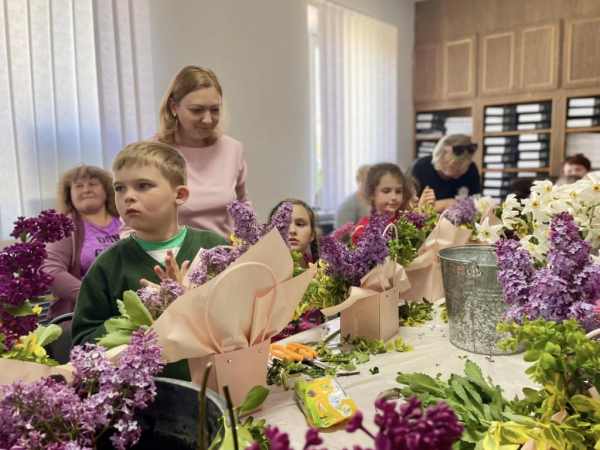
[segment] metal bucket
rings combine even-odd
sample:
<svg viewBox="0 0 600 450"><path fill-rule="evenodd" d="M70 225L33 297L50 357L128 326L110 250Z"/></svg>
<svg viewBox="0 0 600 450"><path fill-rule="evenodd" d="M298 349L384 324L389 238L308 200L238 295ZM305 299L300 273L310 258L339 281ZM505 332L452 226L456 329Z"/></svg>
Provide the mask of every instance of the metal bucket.
<svg viewBox="0 0 600 450"><path fill-rule="evenodd" d="M489 355L506 355L523 352L522 347L512 352L503 352L498 347L499 342L505 339L506 335L495 330L498 323L503 320L503 316L510 306L502 301L502 287L497 280L498 265L496 255L491 245L475 245L471 244L447 248L439 251L448 316L450 340L452 344L461 349L473 353Z"/></svg>

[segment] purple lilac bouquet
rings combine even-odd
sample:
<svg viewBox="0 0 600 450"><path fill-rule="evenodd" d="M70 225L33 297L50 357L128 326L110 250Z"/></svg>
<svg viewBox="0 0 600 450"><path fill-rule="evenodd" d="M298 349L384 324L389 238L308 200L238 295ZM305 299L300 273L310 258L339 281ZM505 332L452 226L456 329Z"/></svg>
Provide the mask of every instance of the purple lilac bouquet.
<svg viewBox="0 0 600 450"><path fill-rule="evenodd" d="M158 318L173 301L184 294L184 289L180 284L168 278L161 282L158 288L155 288L150 286L140 289L136 292L144 306L152 313L154 318Z"/></svg>
<svg viewBox="0 0 600 450"><path fill-rule="evenodd" d="M495 245L499 268L498 280L503 286L503 300L511 306L506 315L507 320L513 319L520 324L524 314L530 321L541 317L548 321L561 322L565 319L574 318L588 328L596 328L597 324L593 321L595 304L600 298L600 265L594 264L589 252L592 245L580 238L578 227L569 213L561 212L554 217L550 226L548 266L537 270L533 266L530 255L518 242L511 240L500 240Z"/></svg>
<svg viewBox="0 0 600 450"><path fill-rule="evenodd" d="M144 409L157 396L153 376L161 372L165 365L161 358L161 347L157 345L158 338L155 332L140 330L132 334L130 344L120 358L118 368L109 361L102 347L88 343L84 347L76 346L71 353L71 361L75 369L73 380L70 384L48 378L28 384L19 381L0 388L3 397L0 401L0 448L39 450L74 450L95 449L99 439L111 429L115 432L109 437L113 447L120 450L139 441L141 431L134 418L135 408Z"/></svg>
<svg viewBox="0 0 600 450"><path fill-rule="evenodd" d="M346 431L351 433L360 430L367 434L374 442L374 450L383 450L399 449L408 450L451 450L453 442L462 436L463 426L459 423L455 413L444 402L423 411L419 398L413 396L397 410L395 404L382 398L375 401L375 407L382 412L376 415L375 422L379 432L375 435L363 425L363 417L360 411L355 414L346 427ZM265 434L270 442L272 450L291 450L289 436L275 428L265 428ZM321 445L323 441L316 430L311 429L307 432L304 450ZM255 450L260 450L260 445L255 442L248 449ZM353 450L362 450L362 447L354 445Z"/></svg>
<svg viewBox="0 0 600 450"><path fill-rule="evenodd" d="M38 324L38 315L34 313L29 300L34 301L45 295L53 280L52 276L42 271L41 268L47 256L45 244L55 242L65 237L69 237L74 229L73 223L67 216L50 209L41 212L38 217L32 218L19 217L11 234L15 238L20 242L4 248L0 254L0 341L4 338L4 344L9 350L20 336L24 336L35 330Z"/></svg>
<svg viewBox="0 0 600 450"><path fill-rule="evenodd" d="M359 236L356 248L352 249L332 236L325 236L322 240L322 252L321 259L326 265L325 274L331 277L336 277L348 282L350 286L359 286L361 278L377 265L382 263L389 254L387 243L387 238L384 234L390 218L387 213L380 214L374 211L371 215L369 222L365 227L364 233Z"/></svg>
<svg viewBox="0 0 600 450"><path fill-rule="evenodd" d="M456 226L466 225L471 222L475 221L477 217L477 210L473 198L469 197L459 201L459 202L450 208L449 208L444 216L449 220Z"/></svg>
<svg viewBox="0 0 600 450"><path fill-rule="evenodd" d="M229 251L222 247L217 247L201 252L199 266L190 272L189 277L192 286L199 286L204 284L227 268L232 263L269 232L277 228L288 247L289 232L292 220L293 207L288 201L281 204L275 214L271 218L270 223L267 227L257 220L253 211L236 200L227 205L227 211L234 222L234 229L232 238L234 245L233 249Z"/></svg>

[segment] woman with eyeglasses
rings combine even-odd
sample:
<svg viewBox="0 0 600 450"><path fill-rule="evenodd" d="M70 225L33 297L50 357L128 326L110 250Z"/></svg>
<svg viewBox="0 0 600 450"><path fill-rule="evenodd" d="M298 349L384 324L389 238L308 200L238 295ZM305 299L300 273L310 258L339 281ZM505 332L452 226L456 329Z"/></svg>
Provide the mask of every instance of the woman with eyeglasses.
<svg viewBox="0 0 600 450"><path fill-rule="evenodd" d="M480 175L474 162L472 160L478 145L472 143L469 136L463 135L449 135L440 140L437 144L431 156L422 157L415 162L410 170L413 177L417 179L422 189L432 188L435 193L435 210L440 213L457 203L457 199L461 199L476 194L480 194Z"/></svg>

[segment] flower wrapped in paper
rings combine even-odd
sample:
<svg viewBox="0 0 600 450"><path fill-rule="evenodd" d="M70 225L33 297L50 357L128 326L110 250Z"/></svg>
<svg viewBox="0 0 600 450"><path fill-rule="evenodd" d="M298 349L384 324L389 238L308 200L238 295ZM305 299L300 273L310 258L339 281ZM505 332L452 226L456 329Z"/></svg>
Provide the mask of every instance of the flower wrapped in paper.
<svg viewBox="0 0 600 450"><path fill-rule="evenodd" d="M170 305L152 325L158 334L164 357L170 362L188 359L192 381L199 382L207 362L213 362L214 366L209 383L209 388L222 393L222 386L228 384L234 404L242 400L252 386L265 384L270 338L283 329L292 316L316 269L312 267L298 277L293 277L293 261L288 249L278 230L273 230L216 276L206 283L187 292Z"/></svg>

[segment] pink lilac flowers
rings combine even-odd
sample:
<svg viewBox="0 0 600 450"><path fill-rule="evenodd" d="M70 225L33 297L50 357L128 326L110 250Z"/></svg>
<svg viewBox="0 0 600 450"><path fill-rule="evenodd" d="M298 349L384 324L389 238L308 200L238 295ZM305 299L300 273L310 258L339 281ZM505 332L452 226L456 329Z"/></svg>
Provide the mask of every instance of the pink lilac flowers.
<svg viewBox="0 0 600 450"><path fill-rule="evenodd" d="M378 428L378 433L374 434L363 425L363 415L359 410L352 418L346 427L346 432L353 433L360 430L367 434L374 442L374 450L383 450L399 449L408 450L451 450L453 442L462 436L463 427L459 422L455 413L444 402L423 411L419 398L412 396L407 404L403 404L397 409L395 404L382 398L375 402L376 408L381 412L376 415L375 422ZM288 435L281 432L276 428L266 428L265 434L271 443L271 450L290 450L290 443ZM307 433L304 449L313 448L323 443L316 430L310 429ZM255 441L249 449L254 450L259 450L260 446ZM353 450L362 450L362 447L354 445Z"/></svg>
<svg viewBox="0 0 600 450"><path fill-rule="evenodd" d="M595 264L589 254L591 245L580 238L578 227L569 213L561 212L555 216L550 226L548 266L535 271L528 253L516 241L506 240L499 240L495 246L499 267L498 280L503 286L503 300L512 306L506 315L506 319L514 319L519 324L523 315L532 321L540 317L550 321L561 322L565 319L574 318L587 327L596 327L595 323L589 323L594 315L594 306L600 298L600 266Z"/></svg>
<svg viewBox="0 0 600 450"><path fill-rule="evenodd" d="M220 273L247 251L250 246L254 245L271 230L277 228L289 248L289 231L292 220L293 206L287 202L282 203L271 219L270 224L266 227L256 219L254 212L236 200L228 204L227 211L234 221L234 235L236 242L236 247L229 251L222 247L217 247L201 252L199 266L190 272L189 277L192 286L201 286Z"/></svg>
<svg viewBox="0 0 600 450"><path fill-rule="evenodd" d="M102 347L92 344L74 348L71 354L71 361L75 369L73 382L68 384L49 378L28 384L17 382L0 388L4 397L0 400L0 448L40 450L53 449L94 449L98 441L109 429L115 428L110 440L113 447L121 450L138 442L141 432L134 416L136 408L144 409L156 397L156 389L153 377L164 368L165 362L161 360L161 349L157 344L156 332L140 330L133 333L130 344L121 357L118 369L108 360Z"/></svg>
<svg viewBox="0 0 600 450"><path fill-rule="evenodd" d="M455 226L459 226L475 220L477 216L477 212L476 208L475 203L472 198L468 197L459 201L459 202L447 210L445 217L451 221Z"/></svg>
<svg viewBox="0 0 600 450"><path fill-rule="evenodd" d="M10 349L17 339L36 329L38 322L37 314L23 315L13 315L9 308L22 306L26 301L35 299L46 294L49 286L53 282L53 277L40 270L47 256L45 245L70 236L74 228L71 220L63 214L57 214L53 209L40 212L39 217L27 219L23 217L18 218L11 236L17 238L20 242L4 248L0 254L0 333L6 337L4 344Z"/></svg>

